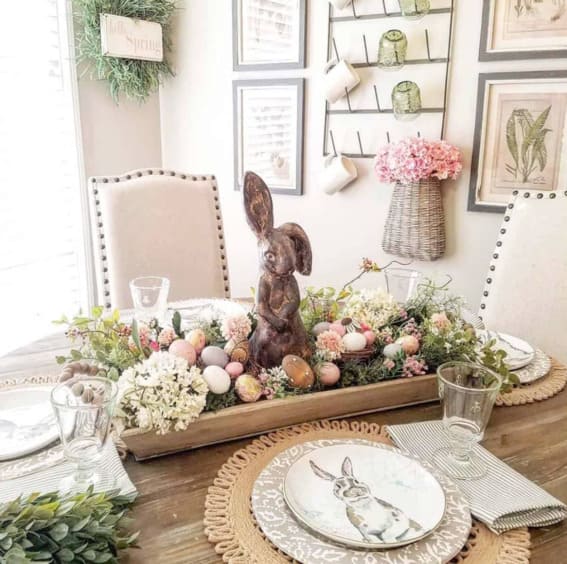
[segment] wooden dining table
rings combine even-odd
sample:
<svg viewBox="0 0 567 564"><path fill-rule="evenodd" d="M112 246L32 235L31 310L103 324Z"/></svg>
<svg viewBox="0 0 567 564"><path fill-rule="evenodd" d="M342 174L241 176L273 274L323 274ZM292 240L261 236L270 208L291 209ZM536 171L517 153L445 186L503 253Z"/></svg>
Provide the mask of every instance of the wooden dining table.
<svg viewBox="0 0 567 564"><path fill-rule="evenodd" d="M205 564L223 562L205 536L203 524L204 504L207 491L220 467L234 452L248 443L251 438L206 447L138 463L131 457L126 460L125 469L140 493L133 508L134 528L141 531L138 549L130 549L124 558L124 562L155 564ZM561 500L567 503L567 390L550 399L522 406L495 408L482 444L502 460ZM0 382L23 380L28 377L55 374L59 371L54 359L57 354L63 354L70 348L63 334L56 334L35 342L0 359ZM567 522L531 530L533 564L556 564L567 563ZM434 403L401 408L352 418L380 424L397 424L441 418L439 403Z"/></svg>

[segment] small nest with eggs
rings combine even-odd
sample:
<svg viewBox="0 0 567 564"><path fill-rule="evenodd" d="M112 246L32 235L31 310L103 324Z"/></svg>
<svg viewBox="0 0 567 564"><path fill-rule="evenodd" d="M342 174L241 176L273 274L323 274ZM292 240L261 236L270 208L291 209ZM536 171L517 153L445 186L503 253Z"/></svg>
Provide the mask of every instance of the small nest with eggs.
<svg viewBox="0 0 567 564"><path fill-rule="evenodd" d="M341 360L346 362L349 361L363 361L371 359L375 352L375 349L372 347L368 347L364 349L359 351L346 351L341 354Z"/></svg>

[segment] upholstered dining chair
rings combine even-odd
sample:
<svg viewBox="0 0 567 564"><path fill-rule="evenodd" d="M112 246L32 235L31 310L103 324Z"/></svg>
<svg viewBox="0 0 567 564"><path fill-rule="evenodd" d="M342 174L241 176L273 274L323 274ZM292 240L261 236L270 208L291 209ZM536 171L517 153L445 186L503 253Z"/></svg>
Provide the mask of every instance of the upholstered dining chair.
<svg viewBox="0 0 567 564"><path fill-rule="evenodd" d="M504 332L523 338L563 362L567 364L567 191L542 192L534 191L515 191L513 200L508 204L485 284L479 314L488 329Z"/></svg>
<svg viewBox="0 0 567 564"><path fill-rule="evenodd" d="M95 256L98 303L108 308L132 308L128 281L139 276L164 276L170 279L169 301L203 297L228 297L230 292L222 219L216 179L211 175L193 175L159 169L143 169L129 172L121 176L90 178L92 232Z"/></svg>

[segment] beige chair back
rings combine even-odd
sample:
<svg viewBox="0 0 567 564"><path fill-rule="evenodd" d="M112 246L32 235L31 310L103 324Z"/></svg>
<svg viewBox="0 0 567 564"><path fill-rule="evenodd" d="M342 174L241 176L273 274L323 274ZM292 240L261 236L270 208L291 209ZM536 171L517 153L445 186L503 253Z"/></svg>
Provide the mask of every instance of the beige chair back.
<svg viewBox="0 0 567 564"><path fill-rule="evenodd" d="M159 169L147 169L127 173L117 177L94 177L90 179L92 229L95 257L98 303L108 308L131 308L132 304L128 281L139 276L165 276L171 280L169 301L206 297L229 297L230 291L221 212L215 176L190 175Z"/></svg>
<svg viewBox="0 0 567 564"><path fill-rule="evenodd" d="M479 313L488 329L499 331L523 338L563 362L567 364L567 191L553 192L520 191L507 207L486 280Z"/></svg>

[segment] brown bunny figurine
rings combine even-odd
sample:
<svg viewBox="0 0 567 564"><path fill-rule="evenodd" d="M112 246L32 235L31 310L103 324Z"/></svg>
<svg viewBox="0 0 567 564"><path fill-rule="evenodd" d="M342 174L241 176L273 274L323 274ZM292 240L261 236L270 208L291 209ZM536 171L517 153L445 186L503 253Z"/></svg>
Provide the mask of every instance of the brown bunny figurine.
<svg viewBox="0 0 567 564"><path fill-rule="evenodd" d="M310 275L312 264L312 254L309 239L301 227L294 223L285 223L275 229L273 225L273 204L269 190L263 180L253 172L246 172L244 180L244 206L248 223L258 238L258 248L262 273L259 280L256 298L256 309L258 317L258 324L250 339L250 349L251 359L262 367L269 368L280 364L284 356L293 354L307 359L311 354L307 334L299 314L300 294L297 282L293 274L295 270L304 275Z"/></svg>

